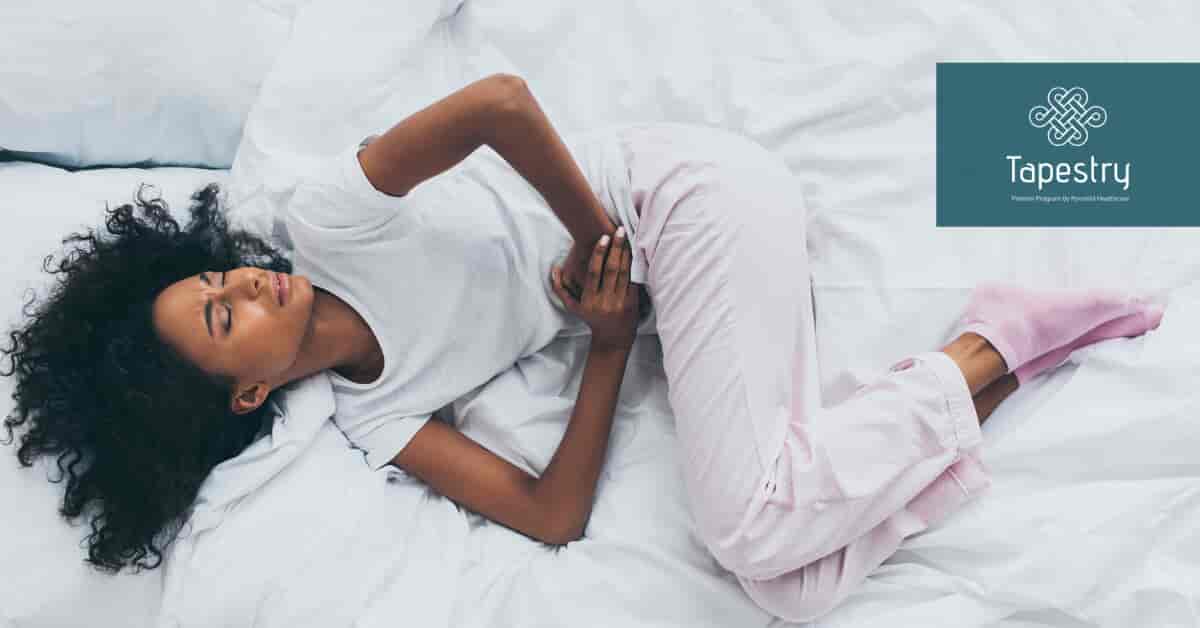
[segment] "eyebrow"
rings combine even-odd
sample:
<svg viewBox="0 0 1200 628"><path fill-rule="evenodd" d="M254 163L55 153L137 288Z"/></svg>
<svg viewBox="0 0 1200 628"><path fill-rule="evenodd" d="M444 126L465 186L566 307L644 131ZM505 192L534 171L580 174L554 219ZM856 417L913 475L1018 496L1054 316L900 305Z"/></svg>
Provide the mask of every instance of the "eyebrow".
<svg viewBox="0 0 1200 628"><path fill-rule="evenodd" d="M212 330L211 317L212 319L212 302L211 298L206 298L206 301L204 310L206 326L210 337L214 338ZM202 281L210 286L212 285L208 278L202 273L196 276Z"/></svg>

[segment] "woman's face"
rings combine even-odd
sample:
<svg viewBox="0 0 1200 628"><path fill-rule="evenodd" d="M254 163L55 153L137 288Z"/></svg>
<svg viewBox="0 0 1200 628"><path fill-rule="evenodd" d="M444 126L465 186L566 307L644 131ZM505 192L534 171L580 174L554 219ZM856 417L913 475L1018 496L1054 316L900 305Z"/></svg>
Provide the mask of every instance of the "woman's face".
<svg viewBox="0 0 1200 628"><path fill-rule="evenodd" d="M235 378L238 394L245 387L264 381L268 386L260 395L264 401L266 392L286 382L279 379L296 360L309 329L314 295L311 283L304 277L288 275L254 267L241 267L227 272L209 271L179 281L167 287L156 298L153 308L154 324L161 339L207 373Z"/></svg>

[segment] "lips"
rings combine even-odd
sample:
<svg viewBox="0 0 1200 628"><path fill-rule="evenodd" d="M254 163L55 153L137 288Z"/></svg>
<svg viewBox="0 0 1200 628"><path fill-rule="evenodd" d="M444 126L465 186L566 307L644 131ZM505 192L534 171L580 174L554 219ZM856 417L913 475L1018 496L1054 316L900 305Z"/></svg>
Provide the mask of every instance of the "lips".
<svg viewBox="0 0 1200 628"><path fill-rule="evenodd" d="M281 281L278 273L272 273L271 275L273 292L277 302L281 307L283 304L283 298Z"/></svg>

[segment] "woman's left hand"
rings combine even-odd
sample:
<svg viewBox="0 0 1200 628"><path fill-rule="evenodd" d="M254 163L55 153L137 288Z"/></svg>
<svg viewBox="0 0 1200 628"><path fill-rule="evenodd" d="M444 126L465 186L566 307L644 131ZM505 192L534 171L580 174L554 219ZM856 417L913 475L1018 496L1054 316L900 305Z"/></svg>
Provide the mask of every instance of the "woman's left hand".
<svg viewBox="0 0 1200 628"><path fill-rule="evenodd" d="M582 246L576 240L559 267L563 288L577 301L581 300L584 286L588 271L588 261L592 252L591 247ZM639 323L646 318L652 305L644 284L630 282L630 286L638 292L638 319ZM618 226L614 223L610 223L612 228L609 237L615 237L615 231ZM628 233L624 239L628 241Z"/></svg>
<svg viewBox="0 0 1200 628"><path fill-rule="evenodd" d="M559 274L561 285L568 294L577 300L582 299L582 291L583 281L586 276L588 255L591 247L581 248L578 241L575 241L559 269Z"/></svg>
<svg viewBox="0 0 1200 628"><path fill-rule="evenodd" d="M592 253L592 244L580 242L576 240L572 244L571 248L560 266L562 283L567 292L577 300L581 300L588 273L588 263ZM618 225L609 220L609 227L604 233L614 238Z"/></svg>
<svg viewBox="0 0 1200 628"><path fill-rule="evenodd" d="M639 312L640 292L637 286L629 283L631 251L623 229L618 228L615 239L605 235L593 245L589 253L581 298L577 298L567 292L560 267L552 267L552 287L569 311L583 319L591 327L593 348L612 348L626 350L632 345L636 332L636 325Z"/></svg>

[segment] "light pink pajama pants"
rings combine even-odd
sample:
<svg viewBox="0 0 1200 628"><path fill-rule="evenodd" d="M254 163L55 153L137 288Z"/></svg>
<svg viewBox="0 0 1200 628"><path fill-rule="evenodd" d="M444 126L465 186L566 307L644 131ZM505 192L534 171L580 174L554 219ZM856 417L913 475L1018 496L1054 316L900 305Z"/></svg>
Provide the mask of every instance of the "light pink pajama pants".
<svg viewBox="0 0 1200 628"><path fill-rule="evenodd" d="M749 139L713 128L658 123L625 128L617 132L628 163L639 222L634 242L647 260L646 290L655 309L668 387L682 453L687 492L701 540L760 607L788 621L810 621L837 606L909 536L935 524L991 483L979 456L981 430L963 374L948 356L936 350L914 355L860 388L853 397L833 407L821 407L806 242L806 213L798 182L783 162Z"/></svg>

